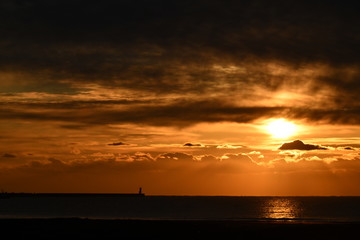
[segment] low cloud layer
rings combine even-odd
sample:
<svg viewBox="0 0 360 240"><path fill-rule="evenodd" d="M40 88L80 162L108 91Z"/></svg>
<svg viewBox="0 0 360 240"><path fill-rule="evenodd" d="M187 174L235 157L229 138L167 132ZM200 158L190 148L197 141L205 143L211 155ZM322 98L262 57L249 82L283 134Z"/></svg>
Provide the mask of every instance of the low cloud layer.
<svg viewBox="0 0 360 240"><path fill-rule="evenodd" d="M175 188L177 193L196 194L268 194L274 191L281 195L308 194L326 195L339 194L356 195L360 194L358 187L351 182L360 179L360 157L358 153L327 152L327 155L311 155L309 151L307 154L292 156L280 154L272 160L268 159L271 152L265 153L265 157L258 152L240 153L227 153L218 157L211 155L197 155L176 152L170 153L163 153L156 156L142 152L124 155L119 155L112 158L104 155L102 160L92 161L78 160L70 162L66 162L53 158L43 161L34 161L30 163L12 168L0 168L0 178L2 186L9 191L52 191L54 186L64 191L101 192L105 191L114 192L124 189L132 190L141 185L148 194L160 193L170 195ZM304 188L304 183L309 183L311 187ZM27 185L22 184L25 179ZM43 179L47 179L45 185Z"/></svg>

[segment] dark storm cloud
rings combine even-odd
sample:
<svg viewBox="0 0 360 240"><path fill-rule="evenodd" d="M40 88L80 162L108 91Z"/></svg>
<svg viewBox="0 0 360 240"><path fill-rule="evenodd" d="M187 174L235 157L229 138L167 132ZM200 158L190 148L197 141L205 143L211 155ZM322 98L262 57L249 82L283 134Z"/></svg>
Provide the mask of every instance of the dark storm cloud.
<svg viewBox="0 0 360 240"><path fill-rule="evenodd" d="M72 49L74 57L82 57L81 52L94 53L93 58L104 51L95 51L107 47L106 43L116 46L126 54L126 49L123 44L133 45L135 39L137 45L142 42L167 47L181 46L207 48L230 55L237 54L242 57L244 53L264 57L279 57L295 61L297 59L308 61L312 59L323 60L335 63L352 63L360 61L352 50L358 49L357 39L359 32L356 24L359 19L356 3L333 1L305 1L293 3L286 1L271 2L262 0L248 1L222 1L218 0L204 1L173 1L157 0L149 2L145 0L113 1L104 1L100 3L96 1L32 1L6 1L1 5L3 26L9 30L3 38L13 40L14 36L21 37L16 41L25 44L19 46L9 43L21 55L22 47L30 51L26 44L34 44L40 56L49 54L45 47L62 46L66 47L75 45L79 49ZM98 49L83 50L80 46L90 47L92 43ZM60 61L64 56L59 52L58 57ZM335 50L334 46L344 48ZM130 57L123 54L119 57ZM92 61L86 57L86 62ZM42 64L52 64L46 62ZM150 50L146 48L141 50Z"/></svg>
<svg viewBox="0 0 360 240"><path fill-rule="evenodd" d="M225 102L221 99L206 100L200 101L187 99L174 101L168 104L136 105L126 108L114 108L114 105L99 104L99 107L84 108L77 106L72 107L65 103L62 108L61 102L57 104L57 108L48 108L38 111L35 102L33 107L27 103L26 108L20 104L17 108L8 107L3 105L0 112L1 119L19 119L35 121L71 122L70 126L62 123L65 128L78 129L82 130L87 125L97 125L119 123L131 123L158 126L171 126L184 127L203 122L230 122L247 123L262 119L281 117L286 117L290 119L299 119L311 122L342 124L360 124L360 110L358 109L349 111L345 110L336 110L316 109L281 107L244 107Z"/></svg>
<svg viewBox="0 0 360 240"><path fill-rule="evenodd" d="M323 89L330 89L327 101L322 103L322 108L295 108L291 106L271 107L266 106L244 107L221 103L222 99L206 102L185 100L161 105L150 104L150 106L135 106L131 109L111 110L106 108L98 109L99 105L120 104L125 105L140 104L142 100L123 100L79 102L75 101L32 106L47 109L41 113L11 109L7 109L1 114L5 118L20 118L36 120L52 120L93 124L121 122L131 122L155 125L170 125L185 126L200 122L232 121L239 122L250 122L263 117L274 117L279 116L321 122L360 124L359 98L360 84L360 37L358 3L346 1L273 1L259 0L245 1L195 0L169 1L165 0L79 1L54 0L11 1L0 2L0 25L2 32L0 39L0 80L7 74L13 77L13 85L5 85L1 90L10 93L31 91L74 94L78 91L79 84L96 84L107 87L146 91L157 94L192 93L206 96L210 93L228 95L240 92L249 99L257 100L256 93L248 90L254 85L270 90L276 90L288 83L288 76L275 76L261 68L261 62L273 62L284 64L294 71L302 70L306 66L326 66L325 73L312 78L313 86L309 94L315 97ZM212 67L216 65L246 66L246 71L224 73ZM308 77L300 77L288 87L296 88L303 86Z"/></svg>
<svg viewBox="0 0 360 240"><path fill-rule="evenodd" d="M310 122L326 123L337 124L343 124L356 125L360 124L360 107L345 109L347 108L336 109L332 108L326 110L326 103L324 103L324 107L322 109L300 108L289 109L286 116L293 119L301 119L306 120Z"/></svg>
<svg viewBox="0 0 360 240"><path fill-rule="evenodd" d="M36 0L31 1L3 1L0 6L0 19L2 30L0 42L0 65L3 70L27 73L32 81L50 85L69 78L74 82L95 82L101 84L162 92L177 91L204 90L216 84L218 80L208 66L216 62L234 63L249 63L256 64L260 60L270 61L274 60L289 63L300 68L303 63L324 63L333 66L358 66L360 62L359 57L359 19L357 3L336 1L278 1L274 2L262 0L248 1L222 1L218 0L204 1L167 1L163 0L147 1L143 0L115 1L55 1ZM328 77L334 80L323 79L322 83L335 87L340 86L342 90L354 92L359 89L358 73L351 82L341 80L342 76L335 73ZM259 84L274 88L283 81L269 83L264 75L264 79L258 79ZM243 76L239 76L243 82L251 81ZM192 84L184 83L184 77L190 80Z"/></svg>
<svg viewBox="0 0 360 240"><path fill-rule="evenodd" d="M32 111L25 108L13 109L4 107L0 113L0 117L4 119L25 119L35 121L47 121L70 122L85 124L98 124L123 123L133 123L160 126L176 126L183 127L202 122L219 122L223 121L247 123L263 117L272 117L281 115L288 109L280 107L238 107L219 100L198 101L188 100L182 100L164 105L158 105L134 106L130 108L121 109L107 108L103 106L100 108L82 109L81 111L77 108L49 109L45 111Z"/></svg>
<svg viewBox="0 0 360 240"><path fill-rule="evenodd" d="M283 150L326 150L327 148L317 145L308 144L304 144L303 142L299 140L295 140L295 141L287 143L285 143L278 149Z"/></svg>
<svg viewBox="0 0 360 240"><path fill-rule="evenodd" d="M152 100L128 99L119 99L117 100L91 100L71 101L73 100L67 101L50 101L46 102L42 101L36 102L27 101L19 102L14 101L0 102L0 107L4 106L5 107L21 107L35 109L73 109L78 109L78 110L91 108L111 106L127 106L139 104L150 104L155 103L159 104L162 103L161 99L156 101ZM0 96L6 96L6 94L0 94Z"/></svg>

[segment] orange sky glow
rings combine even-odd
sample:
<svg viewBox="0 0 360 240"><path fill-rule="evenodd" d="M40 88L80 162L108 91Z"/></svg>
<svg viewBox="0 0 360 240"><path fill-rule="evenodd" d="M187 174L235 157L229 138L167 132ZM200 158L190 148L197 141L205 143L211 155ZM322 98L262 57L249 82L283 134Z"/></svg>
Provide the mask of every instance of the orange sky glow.
<svg viewBox="0 0 360 240"><path fill-rule="evenodd" d="M121 7L115 3L83 6L72 5L65 22L60 13L70 8L59 1L54 3L59 13L45 14L51 3L36 3L25 5L0 3L0 20L18 31L9 31L7 35L0 37L0 117L0 189L12 192L134 192L141 186L147 194L164 195L360 195L360 94L359 46L354 44L359 35L352 21L359 18L358 14L345 6L327 5L308 8L307 3L273 6L265 1L261 8L245 1L228 6L218 1L208 1L213 4L180 3L175 7L161 3L162 12L144 0L141 9L142 13L128 12L131 4Z"/></svg>

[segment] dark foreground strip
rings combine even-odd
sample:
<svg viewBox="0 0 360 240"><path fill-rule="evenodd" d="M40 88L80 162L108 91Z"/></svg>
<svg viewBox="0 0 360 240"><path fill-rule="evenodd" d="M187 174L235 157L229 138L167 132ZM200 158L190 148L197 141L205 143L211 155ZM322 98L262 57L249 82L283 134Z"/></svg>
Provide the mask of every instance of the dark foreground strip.
<svg viewBox="0 0 360 240"><path fill-rule="evenodd" d="M73 218L69 219L0 219L0 227L2 235L8 239L18 238L19 239L37 239L41 238L48 239L64 239L68 238L75 239L168 239L235 239L327 239L352 239L358 235L360 228L360 223L323 223L283 222L255 222L233 221L203 221L193 220L189 221L177 220L165 221L167 220L114 220L84 219Z"/></svg>

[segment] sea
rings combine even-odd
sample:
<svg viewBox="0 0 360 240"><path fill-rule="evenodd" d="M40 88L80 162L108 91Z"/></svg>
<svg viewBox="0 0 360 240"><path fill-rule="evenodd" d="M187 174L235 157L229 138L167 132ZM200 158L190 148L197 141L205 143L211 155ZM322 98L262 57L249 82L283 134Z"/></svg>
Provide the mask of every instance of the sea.
<svg viewBox="0 0 360 240"><path fill-rule="evenodd" d="M220 196L126 196L114 194L104 194L68 195L64 194L56 196L35 196L7 197L0 198L0 218L78 218L101 219L130 219L153 220L223 220L246 221L291 221L314 222L360 222L360 197L276 197Z"/></svg>

